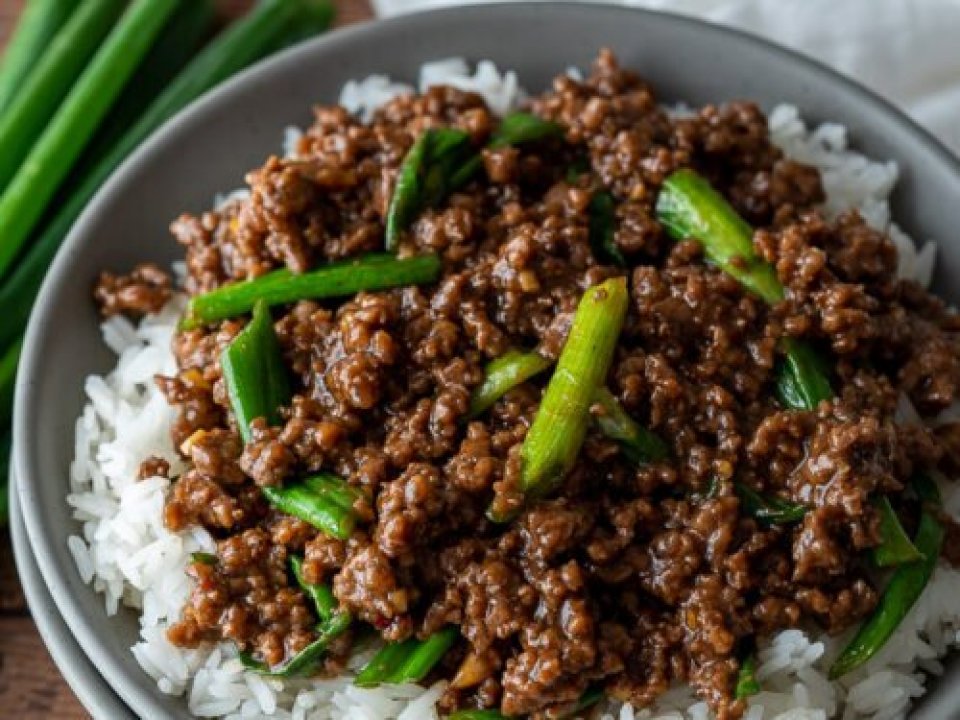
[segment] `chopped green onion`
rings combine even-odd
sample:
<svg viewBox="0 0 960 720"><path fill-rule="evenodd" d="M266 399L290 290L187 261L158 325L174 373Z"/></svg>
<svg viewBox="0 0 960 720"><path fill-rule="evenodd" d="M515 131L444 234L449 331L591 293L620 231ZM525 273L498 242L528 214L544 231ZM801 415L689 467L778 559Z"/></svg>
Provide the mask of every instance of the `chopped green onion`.
<svg viewBox="0 0 960 720"><path fill-rule="evenodd" d="M881 649L919 598L930 579L938 561L945 535L945 529L937 517L942 507L939 491L935 483L927 476L915 476L912 482L923 505L917 531L913 543L917 550L924 556L923 560L899 566L894 572L874 611L830 668L829 677L834 680L863 665Z"/></svg>
<svg viewBox="0 0 960 720"><path fill-rule="evenodd" d="M593 401L600 407L601 412L594 416L598 426L604 435L616 441L627 459L634 464L641 465L665 458L668 452L667 446L659 437L637 423L630 417L610 391L605 387L600 387L594 392Z"/></svg>
<svg viewBox="0 0 960 720"><path fill-rule="evenodd" d="M515 112L503 118L499 126L490 139L487 148L498 148L520 145L549 138L562 136L564 131L562 126L529 113ZM467 184L482 167L482 153L476 153L458 168L449 182L451 188L458 189Z"/></svg>
<svg viewBox="0 0 960 720"><path fill-rule="evenodd" d="M701 242L708 260L735 278L747 289L772 305L784 299L784 292L773 266L757 257L752 244L752 230L719 193L714 190L706 180L692 170L677 170L665 180L657 201L656 210L658 218L675 239L694 238Z"/></svg>
<svg viewBox="0 0 960 720"><path fill-rule="evenodd" d="M743 508L747 513L762 523L773 525L790 524L801 521L805 515L807 510L805 506L787 501L775 496L765 497L746 485L738 482L735 486L735 490Z"/></svg>
<svg viewBox="0 0 960 720"><path fill-rule="evenodd" d="M374 687L389 680L399 669L402 664L407 660L420 643L414 636L402 642L385 644L377 653L362 669L355 679L354 684L360 687L367 688Z"/></svg>
<svg viewBox="0 0 960 720"><path fill-rule="evenodd" d="M882 568L896 566L919 561L924 559L923 555L911 541L903 527L887 496L881 496L876 500L876 505L880 518L880 533L881 541L879 545L873 549L873 561L876 566Z"/></svg>
<svg viewBox="0 0 960 720"><path fill-rule="evenodd" d="M402 286L432 283L440 276L441 264L437 256L426 254L399 260L391 255L372 255L331 264L303 274L295 274L285 269L277 270L248 281L230 284L191 299L181 329L191 329L248 312L258 301L271 306L295 302L302 300L349 296L361 291L370 291Z"/></svg>
<svg viewBox="0 0 960 720"><path fill-rule="evenodd" d="M594 194L589 205L589 239L594 255L603 262L621 267L626 267L626 261L615 240L616 226L616 208L613 196L609 192L601 191Z"/></svg>
<svg viewBox="0 0 960 720"><path fill-rule="evenodd" d="M761 687L756 677L756 672L757 666L755 654L751 653L741 662L735 689L735 699L740 700L745 699L750 696L755 695L761 691Z"/></svg>
<svg viewBox="0 0 960 720"><path fill-rule="evenodd" d="M321 496L345 510L353 511L357 503L365 500L365 496L362 490L351 485L343 479L330 473L320 473L306 478L301 482L313 492Z"/></svg>
<svg viewBox="0 0 960 720"><path fill-rule="evenodd" d="M316 493L303 483L283 486L263 486L261 491L268 502L282 512L301 519L333 537L341 539L348 539L355 528L356 517L353 511L344 508L327 498Z"/></svg>
<svg viewBox="0 0 960 720"><path fill-rule="evenodd" d="M423 132L413 144L402 162L386 218L385 248L394 253L399 245L400 234L408 228L420 212L439 203L449 190L451 176L456 166L470 150L470 135L464 131L448 128L432 128Z"/></svg>
<svg viewBox="0 0 960 720"><path fill-rule="evenodd" d="M568 338L521 449L521 490L527 497L540 497L553 490L575 463L585 436L596 389L604 383L612 360L626 311L628 301L625 277L610 279L586 291L575 314Z"/></svg>
<svg viewBox="0 0 960 720"><path fill-rule="evenodd" d="M422 681L453 645L459 637L459 631L457 627L449 626L435 633L425 640L419 642L417 646L390 677L387 682L392 684L415 683Z"/></svg>
<svg viewBox="0 0 960 720"><path fill-rule="evenodd" d="M218 558L215 554L204 552L198 552L200 551L191 553L191 563L200 564L211 566L216 566L218 562Z"/></svg>
<svg viewBox="0 0 960 720"><path fill-rule="evenodd" d="M473 391L468 417L473 418L483 413L507 392L550 367L552 361L536 352L528 351L510 350L486 365L483 383Z"/></svg>
<svg viewBox="0 0 960 720"><path fill-rule="evenodd" d="M256 303L251 321L221 353L221 367L232 409L236 418L237 426L246 444L251 440L250 424L257 418L265 418L268 424L274 425L279 422L279 409L290 401L291 393L288 376L269 310L265 302Z"/></svg>
<svg viewBox="0 0 960 720"><path fill-rule="evenodd" d="M459 630L453 626L448 626L422 641L412 638L400 643L387 644L378 653L359 673L354 683L360 687L372 687L382 683L394 684L415 683L423 680L446 653L459 637Z"/></svg>
<svg viewBox="0 0 960 720"><path fill-rule="evenodd" d="M820 402L834 397L828 378L828 371L822 359L811 346L794 338L784 337L781 342L781 347L784 352L783 364L778 372L776 390L778 399L784 407L796 410L815 410Z"/></svg>
<svg viewBox="0 0 960 720"><path fill-rule="evenodd" d="M784 289L778 278L774 267L757 256L752 243L752 229L708 182L692 170L677 170L665 180L656 205L658 219L674 239L695 238L700 242L709 261L739 281L744 288L771 304L775 304L784 299ZM799 340L784 338L782 348L786 356L778 377L778 395L785 406L792 409L813 410L821 400L834 397L822 362L813 350Z"/></svg>
<svg viewBox="0 0 960 720"><path fill-rule="evenodd" d="M306 675L313 671L326 653L331 643L348 629L352 621L350 614L343 612L338 612L329 621L321 624L318 638L298 653L283 666L271 668L264 663L253 658L249 653L241 652L240 657L241 661L246 668L264 676L285 678Z"/></svg>
<svg viewBox="0 0 960 720"><path fill-rule="evenodd" d="M338 604L331 589L325 585L307 583L303 576L303 558L298 555L291 555L290 560L291 569L298 584L311 599L319 618L323 621L329 621L337 610Z"/></svg>

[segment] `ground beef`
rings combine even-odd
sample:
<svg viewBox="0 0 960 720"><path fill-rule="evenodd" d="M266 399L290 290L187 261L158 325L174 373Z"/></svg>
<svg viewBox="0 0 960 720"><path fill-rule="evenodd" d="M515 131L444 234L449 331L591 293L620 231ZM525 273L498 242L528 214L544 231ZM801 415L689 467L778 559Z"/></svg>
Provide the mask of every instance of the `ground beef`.
<svg viewBox="0 0 960 720"><path fill-rule="evenodd" d="M105 271L101 273L94 290L94 296L104 317L109 317L120 313L124 313L135 317L157 312L169 301L172 291L170 276L154 264L145 263L137 266L127 275L117 275Z"/></svg>
<svg viewBox="0 0 960 720"><path fill-rule="evenodd" d="M172 435L190 469L174 481L164 519L173 530L200 523L218 539L217 563L191 566L197 587L168 636L179 645L227 639L266 662L279 663L315 638L315 616L286 570L290 553L302 554L307 581L328 583L342 606L391 642L457 625L463 640L437 672L453 680L442 706L493 708L541 719L565 713L589 685L642 706L676 683L689 682L722 719L739 717L744 705L732 697L740 661L757 637L811 622L838 633L870 613L878 598L864 559L879 539L873 497L885 492L911 528L917 513L905 490L917 470L960 467L958 424L945 424L935 433L896 421L897 402L909 398L925 417L948 407L960 386L959 319L920 287L897 279L895 245L854 213L830 220L817 207L825 196L816 170L785 159L769 139L764 113L748 101L705 107L679 119L667 116L648 84L604 52L585 81L562 75L529 108L564 127L564 138L484 151L479 178L419 216L400 239L400 253L437 252L444 264L437 284L365 293L340 301L299 303L274 309L275 327L296 392L275 428L258 419L248 443L241 442L220 374L219 354L243 326L243 317L177 335L179 372L156 380L179 413ZM496 124L481 98L449 87L387 103L366 125L339 108L318 108L292 159L273 158L247 176L251 195L198 217L182 216L171 228L187 254L187 292L198 293L282 267L299 273L327 262L381 249L386 211L402 158L425 127L452 126L467 130L479 146ZM575 467L554 495L520 508L520 447L539 403L545 375L516 387L482 415L468 418L471 392L482 381L485 363L512 348L537 348L548 357L558 356L584 289L617 274L629 277L630 307L607 384L628 412L668 443L668 459L637 468L592 428ZM706 262L697 241L670 242L653 209L666 175L685 166L697 169L757 228L753 244L787 288L786 301L770 308ZM259 490L318 470L337 473L364 494L353 536L340 541L270 509ZM803 338L831 363L836 397L813 411L787 411L775 400L774 381L784 337ZM154 268L141 267L128 277L103 276L96 292L104 313L154 311L170 296L169 280ZM589 205L601 187L617 202L615 242L629 267L605 266L590 244ZM743 509L737 486L808 506L802 522L763 526ZM513 523L494 524L485 515L489 505L520 512ZM347 635L333 651L331 671L350 650ZM153 460L143 474L165 474L168 467Z"/></svg>

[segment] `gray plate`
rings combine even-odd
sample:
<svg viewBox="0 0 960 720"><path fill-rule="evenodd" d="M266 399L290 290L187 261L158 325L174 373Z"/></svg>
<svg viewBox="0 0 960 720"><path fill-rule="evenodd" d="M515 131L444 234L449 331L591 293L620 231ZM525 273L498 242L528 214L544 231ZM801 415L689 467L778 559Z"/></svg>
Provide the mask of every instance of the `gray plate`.
<svg viewBox="0 0 960 720"><path fill-rule="evenodd" d="M54 662L68 684L85 708L93 717L104 720L132 720L135 716L110 687L85 655L62 618L40 573L30 547L16 494L16 478L11 471L10 530L18 575L34 622Z"/></svg>
<svg viewBox="0 0 960 720"><path fill-rule="evenodd" d="M960 178L958 163L934 139L874 95L809 60L746 35L683 18L610 6L569 4L517 4L448 9L343 30L286 53L245 73L182 114L127 162L98 195L73 230L46 279L26 340L17 391L15 455L22 483L18 486L26 525L39 567L61 612L81 646L114 689L135 712L147 718L187 717L184 701L163 696L133 662L128 649L138 633L136 618L130 613L109 620L91 589L82 584L66 548L66 537L77 528L63 499L72 451L74 421L81 409L84 376L108 370L114 362L100 341L89 288L102 268L125 269L144 259L166 264L180 254L165 228L180 212L204 210L216 192L238 186L245 171L278 150L284 125L309 123L311 103L334 101L344 80L384 72L409 81L422 61L451 55L494 59L500 67L517 69L525 86L537 91L569 65L587 66L601 45L613 48L626 66L638 69L655 84L664 100L698 103L752 97L768 107L783 100L799 105L809 121L835 120L848 126L857 146L872 157L897 159L903 172L894 201L897 220L917 238L938 238L942 244L936 280L938 289L953 303L960 301L960 286L948 280L960 276L960 243L956 231ZM940 719L960 714L960 683L942 683L936 698L926 701L927 717Z"/></svg>

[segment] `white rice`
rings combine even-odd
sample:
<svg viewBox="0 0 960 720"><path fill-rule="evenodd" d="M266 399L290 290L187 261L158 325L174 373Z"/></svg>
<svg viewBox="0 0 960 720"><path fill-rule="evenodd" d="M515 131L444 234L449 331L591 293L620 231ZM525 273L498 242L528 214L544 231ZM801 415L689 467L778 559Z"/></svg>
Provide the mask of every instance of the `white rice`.
<svg viewBox="0 0 960 720"><path fill-rule="evenodd" d="M214 551L215 542L203 528L174 533L163 527L162 509L171 481L159 477L135 480L140 460L153 454L170 461L174 476L184 469L168 433L175 416L152 381L153 375L175 373L171 342L184 300L178 296L160 314L145 318L138 327L117 316L102 324L104 342L118 357L117 367L105 377L89 376L85 388L88 402L76 423L75 459L71 466L67 500L83 530L68 539L67 547L76 562L81 579L103 595L106 612L113 616L124 605L139 613L142 637L130 650L164 694L183 695L191 712L198 717L258 718L263 717L297 720L429 720L439 717L434 706L444 687L442 683L428 689L410 685L363 689L352 686L353 672L368 660L376 648L359 648L351 660L351 670L338 679L278 681L244 671L231 643L188 651L167 643L165 632L190 594L191 582L185 572L192 551ZM825 672L848 638L795 630L783 631L760 647L758 674L764 691L751 698L747 720L903 719L912 700L923 694L928 675L942 672L939 658L960 643L960 573L942 563L914 608L876 658L838 683L830 683ZM871 161L848 148L845 128L829 123L809 131L793 106L781 105L769 113L770 134L787 155L820 169L828 197L825 210L830 215L857 208L871 225L890 234L899 249L899 275L930 283L936 247L928 241L920 251L891 220L888 197L899 175L896 163ZM445 83L480 92L500 114L517 105L525 96L513 72L500 73L492 63L482 61L472 74L463 59L444 59L422 67L419 88ZM601 711L603 720L709 720L709 710L687 687L672 688L653 709L609 705ZM390 98L414 89L381 75L346 84L339 101L351 111L366 117ZM960 491L944 485L945 507L952 513L960 512ZM301 132L294 127L286 131L285 154L294 154ZM900 403L899 420L912 423L918 418L908 403ZM233 192L217 203L243 196ZM182 278L183 265L174 268Z"/></svg>

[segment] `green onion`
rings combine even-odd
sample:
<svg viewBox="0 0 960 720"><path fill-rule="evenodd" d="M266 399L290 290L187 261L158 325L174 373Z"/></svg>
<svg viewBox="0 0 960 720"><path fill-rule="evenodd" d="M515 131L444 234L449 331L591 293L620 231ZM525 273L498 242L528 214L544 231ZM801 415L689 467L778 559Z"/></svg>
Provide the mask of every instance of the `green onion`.
<svg viewBox="0 0 960 720"><path fill-rule="evenodd" d="M211 566L216 566L218 562L218 558L215 554L204 552L198 552L200 551L191 553L191 562L193 563Z"/></svg>
<svg viewBox="0 0 960 720"><path fill-rule="evenodd" d="M9 513L10 473L11 443L11 436L10 432L5 432L0 439L0 527L4 526L8 523Z"/></svg>
<svg viewBox="0 0 960 720"><path fill-rule="evenodd" d="M374 687L388 680L410 656L419 645L419 641L414 636L404 641L397 643L389 643L383 646L377 653L362 669L355 679L354 684L360 687L367 688Z"/></svg>
<svg viewBox="0 0 960 720"><path fill-rule="evenodd" d="M5 189L57 110L120 15L125 4L123 0L92 0L78 5L76 11L50 42L49 46L28 75L7 110L0 115L0 190Z"/></svg>
<svg viewBox="0 0 960 720"><path fill-rule="evenodd" d="M0 347L4 347L22 333L46 271L58 248L93 195L127 156L164 122L203 93L272 51L311 32L316 33L328 27L332 16L330 0L261 0L245 18L232 25L205 48L156 99L137 123L102 160L56 214L53 220L30 247L12 275L0 285L0 306L5 309L4 323L0 323Z"/></svg>
<svg viewBox="0 0 960 720"><path fill-rule="evenodd" d="M422 641L412 638L400 643L387 644L378 653L361 671L355 680L355 684L360 687L372 687L382 683L394 684L415 683L423 680L446 653L459 637L458 628L449 625Z"/></svg>
<svg viewBox="0 0 960 720"><path fill-rule="evenodd" d="M331 589L327 585L311 584L305 581L302 570L303 558L293 554L290 558L290 564L298 584L311 599L319 618L323 621L329 621L337 610L338 604Z"/></svg>
<svg viewBox="0 0 960 720"><path fill-rule="evenodd" d="M451 191L461 188L482 168L482 155L471 147L469 134L461 130L450 128L431 128L422 133L410 148L401 165L386 219L385 249L394 253L398 247L401 233L411 225L418 214L428 208L437 206ZM493 148L530 142L563 133L561 126L527 113L514 113L504 118L487 146Z"/></svg>
<svg viewBox="0 0 960 720"><path fill-rule="evenodd" d="M881 496L876 500L876 505L880 518L880 531L881 543L872 550L874 565L882 568L896 566L919 561L924 559L923 555L911 541L903 527L887 496Z"/></svg>
<svg viewBox="0 0 960 720"><path fill-rule="evenodd" d="M431 128L422 133L410 148L400 167L396 184L387 213L386 224L385 246L388 251L395 252L398 247L401 233L409 227L420 212L439 203L451 188L450 180L455 168L470 150L470 135L464 131L448 128Z"/></svg>
<svg viewBox="0 0 960 720"><path fill-rule="evenodd" d="M509 720L509 718L496 710L466 709L455 712L448 716L447 720ZM577 702L571 712L561 716L565 718L570 718L600 702L605 697L601 688L591 688L586 691Z"/></svg>
<svg viewBox="0 0 960 720"><path fill-rule="evenodd" d="M304 485L316 494L321 496L345 510L354 511L357 503L365 500L365 496L362 490L351 485L343 479L330 473L320 473L306 478L302 481Z"/></svg>
<svg viewBox="0 0 960 720"><path fill-rule="evenodd" d="M303 558L292 554L290 562L297 583L312 600L320 621L317 627L318 638L292 658L282 667L271 668L264 663L255 659L248 653L241 653L240 657L244 666L260 674L275 677L289 677L308 674L325 654L331 642L345 632L352 623L352 617L347 611L339 609L337 601L329 587L307 583L303 578L302 569Z"/></svg>
<svg viewBox="0 0 960 720"><path fill-rule="evenodd" d="M529 351L510 350L486 365L483 383L473 391L468 417L474 418L486 411L500 398L512 389L545 370L551 365L552 361L536 352Z"/></svg>
<svg viewBox="0 0 960 720"><path fill-rule="evenodd" d="M752 244L752 230L719 193L714 190L706 180L692 170L677 170L665 180L657 201L656 210L658 218L675 239L694 238L700 241L708 260L738 280L744 287L770 304L774 304L784 299L784 292L773 266L757 257Z"/></svg>
<svg viewBox="0 0 960 720"><path fill-rule="evenodd" d="M735 491L745 511L760 522L771 525L791 524L802 520L808 510L805 506L787 501L775 496L763 496L743 483L737 482L735 486Z"/></svg>
<svg viewBox="0 0 960 720"><path fill-rule="evenodd" d="M890 637L919 598L930 579L938 561L946 530L938 519L941 503L939 491L935 483L927 476L915 476L913 484L923 504L919 524L913 543L925 559L913 563L901 565L895 570L874 611L830 668L829 677L834 680L861 666L877 653Z"/></svg>
<svg viewBox="0 0 960 720"><path fill-rule="evenodd" d="M143 60L90 141L60 191L70 197L141 117L154 100L165 90L213 34L216 17L216 11L213 0L181 0L178 7Z"/></svg>
<svg viewBox="0 0 960 720"><path fill-rule="evenodd" d="M707 181L692 170L679 170L670 175L664 183L657 201L656 210L658 218L674 239L695 238L701 243L708 261L739 281L742 286L771 305L784 300L784 291L773 266L759 258L753 248L751 228ZM784 406L792 409L813 410L821 400L834 397L822 362L813 350L799 340L784 338L782 345L786 360L780 367L777 391Z"/></svg>
<svg viewBox="0 0 960 720"><path fill-rule="evenodd" d="M0 225L3 229L3 236L0 240L0 278L5 275L39 220L52 197L137 66L177 6L179 0L135 0L100 47L35 144L0 199Z"/></svg>
<svg viewBox="0 0 960 720"><path fill-rule="evenodd" d="M562 126L529 113L515 112L503 118L499 126L490 138L487 147L496 148L519 145L549 138L562 136L564 131ZM452 189L459 189L468 183L482 167L482 153L476 153L453 174L449 184Z"/></svg>
<svg viewBox="0 0 960 720"><path fill-rule="evenodd" d="M613 196L609 192L602 191L594 194L589 205L589 240L594 255L603 262L621 267L626 267L626 261L615 240L616 226L616 209Z"/></svg>
<svg viewBox="0 0 960 720"><path fill-rule="evenodd" d="M585 436L596 389L603 384L614 353L626 312L628 299L625 278L612 278L586 291L578 306L568 337L521 449L521 490L527 497L540 497L553 490L574 465Z"/></svg>
<svg viewBox="0 0 960 720"><path fill-rule="evenodd" d="M399 260L391 255L370 255L327 265L307 273L295 274L285 269L277 270L248 281L231 284L191 298L181 329L190 329L246 313L258 302L263 302L270 306L295 302L301 300L349 296L361 291L370 291L402 286L432 283L440 276L441 264L436 255L428 254Z"/></svg>
<svg viewBox="0 0 960 720"><path fill-rule="evenodd" d="M629 416L609 390L601 387L594 392L592 403L600 407L601 412L595 416L597 424L603 434L616 441L629 461L635 464L643 464L664 458L667 454L667 447L658 437L638 424ZM468 418L474 418L484 412L509 391L549 367L552 362L535 351L511 350L487 364L483 383L473 392Z"/></svg>
<svg viewBox="0 0 960 720"><path fill-rule="evenodd" d="M756 676L757 663L755 654L751 653L741 662L735 689L735 699L741 700L758 693L762 690Z"/></svg>
<svg viewBox="0 0 960 720"><path fill-rule="evenodd" d="M28 76L35 68L54 37L69 17L76 6L76 0L28 0L25 6L5 52L0 67L0 112L4 111L11 101L23 87Z"/></svg>
<svg viewBox="0 0 960 720"><path fill-rule="evenodd" d="M600 702L604 696L603 690L598 687L594 687L585 691L575 706L573 712L580 712Z"/></svg>
<svg viewBox="0 0 960 720"><path fill-rule="evenodd" d="M408 227L420 209L421 186L424 180L428 151L430 143L429 131L419 136L407 153L399 169L396 183L386 217L385 246L388 251L394 251L399 243L400 233Z"/></svg>
<svg viewBox="0 0 960 720"><path fill-rule="evenodd" d="M16 373L22 346L22 341L17 341L0 357L0 431L10 427L12 418L13 404L15 388Z"/></svg>
<svg viewBox="0 0 960 720"><path fill-rule="evenodd" d="M261 491L269 503L282 512L305 521L328 535L341 539L348 539L352 533L356 522L355 513L316 493L303 483L287 485L283 487L271 486L262 486Z"/></svg>
<svg viewBox="0 0 960 720"><path fill-rule="evenodd" d="M352 621L350 615L344 612L338 612L328 622L320 623L318 638L290 659L285 665L271 668L264 663L253 658L249 653L241 652L240 657L241 661L246 668L265 676L285 678L305 675L316 669L319 662L324 656L332 641L343 634L349 627Z"/></svg>
<svg viewBox="0 0 960 720"><path fill-rule="evenodd" d="M796 410L815 410L819 403L834 396L828 378L828 371L822 359L811 346L793 338L786 337L781 340L781 348L785 351L783 363L777 375L776 390L778 399L784 407Z"/></svg>
<svg viewBox="0 0 960 720"><path fill-rule="evenodd" d="M267 304L260 302L255 306L252 320L221 353L221 367L232 410L236 418L237 425L245 443L249 443L251 439L250 423L257 418L265 418L268 424L275 425L279 422L279 409L290 401L291 393L288 376Z"/></svg>
<svg viewBox="0 0 960 720"><path fill-rule="evenodd" d="M453 645L459 637L459 629L453 626L449 626L435 633L425 640L420 642L414 650L391 676L387 682L394 684L411 683L416 683L423 680Z"/></svg>
<svg viewBox="0 0 960 720"><path fill-rule="evenodd" d="M499 148L509 146L514 146L556 137L561 137L564 131L563 127L557 123L543 119L530 113L522 112L514 112L504 117L491 139L488 146L492 148Z"/></svg>
<svg viewBox="0 0 960 720"><path fill-rule="evenodd" d="M656 461L666 457L668 450L664 442L657 436L634 421L627 413L609 390L605 387L601 387L593 394L593 402L600 406L601 412L594 416L598 426L604 435L617 442L621 450L630 462L640 465Z"/></svg>

